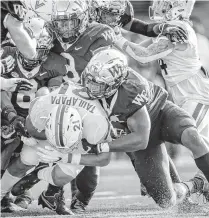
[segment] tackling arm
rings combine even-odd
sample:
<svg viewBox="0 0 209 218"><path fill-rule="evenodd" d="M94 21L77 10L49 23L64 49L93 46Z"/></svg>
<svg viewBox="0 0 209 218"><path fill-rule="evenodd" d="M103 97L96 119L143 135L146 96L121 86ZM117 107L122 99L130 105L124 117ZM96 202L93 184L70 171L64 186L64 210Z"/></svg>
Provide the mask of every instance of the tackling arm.
<svg viewBox="0 0 209 218"><path fill-rule="evenodd" d="M120 49L124 51L133 58L137 61L141 62L142 63L147 63L152 61L157 60L166 56L172 52L175 46L175 45L170 42L169 40L164 37L157 41L158 42L153 42L153 43L146 47L143 47L142 45L134 43L131 42L122 37L115 42L115 46Z"/></svg>
<svg viewBox="0 0 209 218"><path fill-rule="evenodd" d="M140 109L132 115L132 116L128 118L127 122L128 128L132 132L128 134L108 143L110 152L133 152L138 150L142 150L146 149L149 140L150 130L151 126L150 119L148 112L145 106L144 107Z"/></svg>

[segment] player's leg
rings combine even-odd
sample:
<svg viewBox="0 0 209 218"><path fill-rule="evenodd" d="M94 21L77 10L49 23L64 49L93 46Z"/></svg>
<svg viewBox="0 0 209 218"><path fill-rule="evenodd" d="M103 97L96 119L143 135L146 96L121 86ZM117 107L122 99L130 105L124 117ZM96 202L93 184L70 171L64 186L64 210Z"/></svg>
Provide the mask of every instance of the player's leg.
<svg viewBox="0 0 209 218"><path fill-rule="evenodd" d="M209 179L209 148L198 132L196 128L195 122L189 114L182 109L172 103L168 101L165 106L163 110L162 125L162 138L167 141L178 144L183 144L183 145L191 150L195 159L195 161L199 169L202 170L207 179Z"/></svg>
<svg viewBox="0 0 209 218"><path fill-rule="evenodd" d="M71 204L71 209L74 211L72 212L79 213L84 212L86 208L94 194L99 181L100 168L98 167L91 167L85 166L81 172L80 172L76 178L76 183L78 190L74 197L73 198Z"/></svg>
<svg viewBox="0 0 209 218"><path fill-rule="evenodd" d="M174 188L170 175L169 166L169 161L165 145L158 141L158 144L154 143L154 144L150 143L146 150L134 152L135 156L135 168L138 175L142 182L145 186L149 195L150 195L159 206L164 208L168 208L175 205L177 200L177 195Z"/></svg>
<svg viewBox="0 0 209 218"><path fill-rule="evenodd" d="M38 164L38 158L34 149L34 147L24 145L21 152L20 157L18 157L11 162L8 167L3 176L1 180L1 198L3 198L5 194L11 190L14 184L20 180L26 173L26 172L34 166Z"/></svg>
<svg viewBox="0 0 209 218"><path fill-rule="evenodd" d="M78 173L82 170L83 166L80 166L60 163L54 166L50 167L48 167L43 169L38 172L38 178L47 182L50 184L47 190L47 191L42 192L42 193L39 198L38 203L42 205L44 207L46 207L57 212L58 214L63 215L73 215L72 211L68 209L65 205L64 192L62 187L67 184L71 182L76 177Z"/></svg>

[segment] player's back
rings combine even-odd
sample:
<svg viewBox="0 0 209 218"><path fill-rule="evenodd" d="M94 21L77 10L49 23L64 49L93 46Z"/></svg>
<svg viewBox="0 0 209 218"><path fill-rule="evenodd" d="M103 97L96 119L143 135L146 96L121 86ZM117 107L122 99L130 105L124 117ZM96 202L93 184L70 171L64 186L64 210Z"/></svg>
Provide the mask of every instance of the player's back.
<svg viewBox="0 0 209 218"><path fill-rule="evenodd" d="M169 23L177 25L186 30L188 34L188 42L186 50L179 50L175 49L172 53L163 58L164 64L166 64L166 71L162 70L163 77L164 77L166 84L170 89L169 91L172 96L173 100L177 105L182 106L186 101L191 99L198 100L204 104L209 104L209 79L204 73L201 69L201 62L199 59L196 34L189 23L185 21L172 21Z"/></svg>
<svg viewBox="0 0 209 218"><path fill-rule="evenodd" d="M100 104L97 100L90 100L88 96L83 87L77 84L68 81L64 83L61 87L47 95L36 99L31 103L29 111L30 118L34 127L40 132L44 129L47 118L50 113L52 108L57 105L62 104L70 106L76 108L81 116L83 123L83 137L86 138L89 143L94 144L98 143L101 140L106 137L109 129L108 125L107 116Z"/></svg>
<svg viewBox="0 0 209 218"><path fill-rule="evenodd" d="M115 119L119 121L117 122L122 122L126 123L129 116L131 116L138 110L145 106L146 106L152 123L153 125L161 109L164 105L167 98L167 94L166 90L148 81L139 74L131 69L130 69L128 78L126 80L119 88L113 109L111 112L110 117L115 117L109 119Z"/></svg>

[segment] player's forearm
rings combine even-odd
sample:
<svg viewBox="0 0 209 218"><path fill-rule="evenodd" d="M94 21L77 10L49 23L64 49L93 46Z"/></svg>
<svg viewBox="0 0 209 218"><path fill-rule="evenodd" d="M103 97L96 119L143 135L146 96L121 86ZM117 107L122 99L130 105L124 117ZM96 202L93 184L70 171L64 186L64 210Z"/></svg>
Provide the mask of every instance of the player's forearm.
<svg viewBox="0 0 209 218"><path fill-rule="evenodd" d="M130 30L132 32L146 36L151 37L156 37L159 33L157 31L157 23L153 23L149 24L148 23L135 18L134 18L131 25Z"/></svg>
<svg viewBox="0 0 209 218"><path fill-rule="evenodd" d="M28 33L24 28L22 23L11 16L10 15L7 19L7 21L6 26L11 36L11 37L18 49L25 57L30 59L36 55L36 40L31 38Z"/></svg>
<svg viewBox="0 0 209 218"><path fill-rule="evenodd" d="M139 150L143 150L147 147L148 141L145 139L148 137L144 137L144 135L140 133L134 132L132 133L131 133L115 140L111 142L108 143L109 147L109 151L112 152L133 152Z"/></svg>
<svg viewBox="0 0 209 218"><path fill-rule="evenodd" d="M75 154L68 154L68 163L80 165L89 166L98 166L102 167L108 165L110 161L110 153L106 152L105 153L101 153L97 155L95 154L81 154L83 155Z"/></svg>
<svg viewBox="0 0 209 218"><path fill-rule="evenodd" d="M161 43L154 43L147 47L144 47L138 44L130 42L124 38L122 36L120 39L115 42L115 46L126 52L129 55L137 61L141 62L142 63L148 63L159 59L164 57L173 51L173 47L167 43L166 45L166 42L163 46Z"/></svg>

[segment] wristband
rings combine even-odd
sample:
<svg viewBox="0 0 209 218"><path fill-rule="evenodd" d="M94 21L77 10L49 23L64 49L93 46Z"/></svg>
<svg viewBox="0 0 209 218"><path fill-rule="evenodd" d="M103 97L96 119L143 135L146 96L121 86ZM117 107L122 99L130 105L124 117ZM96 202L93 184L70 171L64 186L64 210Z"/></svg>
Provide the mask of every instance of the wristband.
<svg viewBox="0 0 209 218"><path fill-rule="evenodd" d="M80 164L81 156L81 154L72 154L72 159L71 164L78 165Z"/></svg>
<svg viewBox="0 0 209 218"><path fill-rule="evenodd" d="M109 144L107 143L103 143L99 146L101 146L100 149L101 147L101 152L109 152L110 151Z"/></svg>

